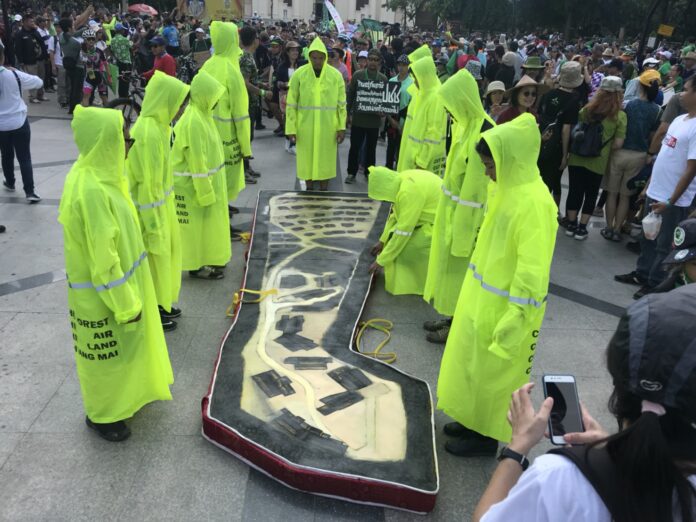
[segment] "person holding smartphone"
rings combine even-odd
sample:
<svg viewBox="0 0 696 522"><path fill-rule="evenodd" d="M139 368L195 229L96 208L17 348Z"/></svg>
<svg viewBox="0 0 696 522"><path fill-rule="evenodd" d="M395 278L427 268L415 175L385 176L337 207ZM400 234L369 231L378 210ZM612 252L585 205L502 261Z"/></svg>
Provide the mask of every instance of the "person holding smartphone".
<svg viewBox="0 0 696 522"><path fill-rule="evenodd" d="M512 441L501 453L500 462L474 513L473 520L487 522L514 520L518 522L569 520L580 522L695 520L696 512L696 374L693 370L696 359L696 285L687 285L669 293L652 294L632 305L623 316L607 349L607 364L614 386L609 402L610 411L617 419L620 431L610 436L582 406L583 432L566 433L563 438L568 445L586 445L582 448L566 448L538 457L527 471L526 455L542 440L555 401L549 396L536 412L529 396L533 384L526 384L513 393L508 416L512 429ZM573 453L582 457L578 462L567 456Z"/></svg>

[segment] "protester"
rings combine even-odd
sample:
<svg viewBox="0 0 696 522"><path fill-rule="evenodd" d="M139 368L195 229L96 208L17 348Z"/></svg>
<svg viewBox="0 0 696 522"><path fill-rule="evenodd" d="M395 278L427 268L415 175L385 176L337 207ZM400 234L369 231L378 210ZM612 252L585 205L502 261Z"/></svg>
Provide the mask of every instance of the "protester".
<svg viewBox="0 0 696 522"><path fill-rule="evenodd" d="M510 106L500 114L497 120L498 125L511 121L524 113L531 113L535 118L537 117L535 108L541 92L547 89L544 85L538 83L530 77L525 75L517 82L513 88L508 90L506 93L510 102Z"/></svg>
<svg viewBox="0 0 696 522"><path fill-rule="evenodd" d="M130 77L133 67L131 55L132 41L127 38L129 27L121 23L116 23L115 28L115 34L111 39L110 48L118 69L118 97L129 97L129 87Z"/></svg>
<svg viewBox="0 0 696 522"><path fill-rule="evenodd" d="M286 132L291 142L296 143L297 151L296 169L298 178L305 181L308 192L317 189L323 191L328 190L328 181L336 176L336 165L337 145L343 142L345 132L346 114L345 90L342 76L334 67L326 66L327 58L326 48L320 38L315 38L309 48L310 63L303 65L295 72L290 80L287 102L286 125Z"/></svg>
<svg viewBox="0 0 696 522"><path fill-rule="evenodd" d="M488 85L484 97L484 107L486 112L491 118L495 122L503 111L506 110L507 106L504 102L506 89L502 81L491 81Z"/></svg>
<svg viewBox="0 0 696 522"><path fill-rule="evenodd" d="M45 75L44 66L42 59L45 52L43 40L37 30L33 15L27 13L22 20L22 28L14 35L14 47L17 65L21 69L29 75L37 76L43 80ZM39 103L42 101L48 101L44 94L43 83L40 88L29 90L29 97L30 103Z"/></svg>
<svg viewBox="0 0 696 522"><path fill-rule="evenodd" d="M66 74L68 97L68 114L72 114L76 105L80 104L83 98L83 88L85 73L84 65L81 59L81 43L77 39L76 35L73 31L73 23L71 19L64 18L59 21L62 30L61 39L59 40L62 53L63 65Z"/></svg>
<svg viewBox="0 0 696 522"><path fill-rule="evenodd" d="M443 343L447 340L460 291L484 216L488 194L489 179L485 174L485 168L474 148L480 140L480 134L494 125L492 119L485 114L479 97L476 82L467 70L459 70L439 91L440 98L453 120L453 139L447 158L446 169L434 224L432 246L430 251L427 278L423 295L445 319L425 322L424 327L428 332L426 339L434 343Z"/></svg>
<svg viewBox="0 0 696 522"><path fill-rule="evenodd" d="M145 405L156 400L171 400L170 386L173 382L173 375L157 311L157 303L146 249L143 243L138 216L130 198L127 179L124 175L124 153L123 118L117 110L85 108L77 106L72 126L79 156L67 176L59 209L59 220L63 226L70 320L75 347L75 357L85 411L87 425L101 437L112 442L125 440L131 433L124 421L130 418ZM109 350L96 353L91 349L95 338L108 339Z"/></svg>
<svg viewBox="0 0 696 522"><path fill-rule="evenodd" d="M437 388L438 408L457 421L445 425L445 433L456 438L446 443L445 450L457 456L492 456L496 454L498 441L508 442L512 433L505 417L510 394L529 379L538 335L544 314L557 227L556 216L557 208L539 174L536 162L540 147L540 135L533 115L524 114L510 122L485 131L476 147L489 177L495 182L495 195L484 218L462 287L441 365Z"/></svg>
<svg viewBox="0 0 696 522"><path fill-rule="evenodd" d="M176 75L176 61L166 50L166 40L160 36L156 36L149 41L151 51L154 57L154 63L151 69L142 73L143 77L148 80L153 76L156 71L160 71L170 76L175 77Z"/></svg>
<svg viewBox="0 0 696 522"><path fill-rule="evenodd" d="M414 84L418 90L417 96L410 104L407 115L411 122L404 128L403 139L401 140L397 170L401 172L405 170L418 169L425 170L443 176L446 157L446 139L447 115L441 100L437 95L441 85L437 77L436 70L432 57L426 56L411 63L411 72L414 79Z"/></svg>
<svg viewBox="0 0 696 522"><path fill-rule="evenodd" d="M648 293L665 279L666 273L662 265L670 250L674 229L687 215L696 195L696 116L696 76L686 80L680 102L687 113L675 118L668 130L654 164L651 178L647 190L646 206L654 212L661 215L661 226L657 236L653 241L641 236L641 251L635 270L627 274L615 276L615 281L642 286L633 296L637 299Z"/></svg>
<svg viewBox="0 0 696 522"><path fill-rule="evenodd" d="M683 221L675 228L673 239L673 249L663 262L663 265L668 269L666 278L658 285L653 289L651 293L659 293L668 292L676 288L689 284L696 283L696 213L692 213L690 218Z"/></svg>
<svg viewBox="0 0 696 522"><path fill-rule="evenodd" d="M409 67L410 61L407 55L403 54L396 59L397 74L388 81L393 82L400 82L399 103L399 113L395 116L387 114L387 147L385 161L385 166L392 170L397 160L409 105L411 101L411 97L409 90L413 83L413 79L409 72Z"/></svg>
<svg viewBox="0 0 696 522"><path fill-rule="evenodd" d="M370 273L384 269L386 291L393 295L413 294L422 296L428 269L428 254L430 250L435 216L442 182L438 176L429 172L420 170L411 170L398 173L385 167L371 167L368 179L368 196L374 200L392 202L392 211L378 242L370 251L376 258L369 268Z"/></svg>
<svg viewBox="0 0 696 522"><path fill-rule="evenodd" d="M63 53L59 39L63 32L59 24L55 26L56 34L49 37L47 45L48 49L51 71L56 78L57 88L57 102L62 109L67 109L68 105L68 87L66 73L63 63Z"/></svg>
<svg viewBox="0 0 696 522"><path fill-rule="evenodd" d="M108 65L105 54L101 50L96 47L96 35L90 28L82 33L84 41L81 56L83 66L85 71L85 75L83 87L82 105L86 107L92 104L95 92L98 94L104 107L108 104L108 96L106 74L106 69Z"/></svg>
<svg viewBox="0 0 696 522"><path fill-rule="evenodd" d="M16 155L19 164L26 200L30 203L37 203L42 200L35 189L30 145L31 139L30 125L27 116L27 107L22 97L22 90L39 90L43 84L43 80L39 77L10 68L6 68L0 65L0 147L1 161L4 178L3 185L6 191L15 192L14 160ZM0 41L0 64L5 63L5 49Z"/></svg>
<svg viewBox="0 0 696 522"><path fill-rule="evenodd" d="M300 43L293 41L286 43L286 48L276 74L276 82L274 91L277 90L278 94L278 101L283 117L281 134L285 136L285 118L287 98L290 80L292 76L298 68L306 63L300 56ZM285 147L286 151L293 154L296 153L295 144L291 142L286 136L285 141Z"/></svg>
<svg viewBox="0 0 696 522"><path fill-rule="evenodd" d="M608 76L603 79L595 96L579 113L579 121L585 125L583 132L583 138L581 142L578 135L574 135L574 144L577 148L571 150L568 161L569 179L569 190L566 202L565 218L560 221L565 230L566 236L573 237L577 240L584 240L588 237L587 225L594 211L600 186L608 164L611 151L619 149L623 146L626 133L626 115L621 109L621 78ZM591 146L590 135L597 134L596 149ZM581 210L581 215L578 223L578 214Z"/></svg>
<svg viewBox="0 0 696 522"><path fill-rule="evenodd" d="M244 166L243 159L251 156L249 107L247 90L239 65L239 59L242 53L239 47L237 26L229 22L211 22L210 31L214 54L201 69L209 74L225 87L225 93L214 108L213 114L225 154L226 183L229 201L235 201L245 186Z"/></svg>
<svg viewBox="0 0 696 522"><path fill-rule="evenodd" d="M171 122L179 112L189 93L189 86L157 70L146 88L142 107L139 116L129 134L134 141L127 158L126 167L131 194L140 218L145 248L148 254L163 327L165 331L175 330L177 324L173 319L181 315L181 310L172 306L178 299L181 282L181 268L182 258L180 229L177 221L173 174L170 161Z"/></svg>
<svg viewBox="0 0 696 522"><path fill-rule="evenodd" d="M379 113L367 113L359 111L356 106L356 99L359 88L358 82L372 81L377 82L386 82L387 78L380 72L382 57L378 49L371 49L368 54L368 64L366 68L354 73L350 82L347 98L347 105L348 123L350 127L350 146L348 158L347 176L344 183L350 184L355 182L355 178L359 168L359 161L362 149L365 159L363 166L365 177L369 172L369 168L376 164L376 150L379 131L382 120Z"/></svg>
<svg viewBox="0 0 696 522"><path fill-rule="evenodd" d="M696 356L693 340L696 336L696 286L688 285L672 292L651 296L631 306L622 318L606 350L607 367L614 385L608 405L620 428L617 433L610 436L583 406L584 432L565 434L567 444L584 445L551 452L537 458L529 469L516 458L525 456L543 439L553 403L553 398L546 399L537 413L528 394L533 386L529 383L513 393L509 411L512 439L474 513L474 521L490 522L514 520L519 522L569 520L581 522L694 520L696 495L696 372L682 372L682 363Z"/></svg>

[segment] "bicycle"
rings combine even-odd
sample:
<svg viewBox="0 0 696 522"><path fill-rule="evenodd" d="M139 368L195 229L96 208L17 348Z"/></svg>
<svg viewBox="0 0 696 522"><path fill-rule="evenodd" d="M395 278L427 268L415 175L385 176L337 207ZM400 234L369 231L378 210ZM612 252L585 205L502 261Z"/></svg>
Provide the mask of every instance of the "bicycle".
<svg viewBox="0 0 696 522"><path fill-rule="evenodd" d="M140 113L145 92L143 85L143 78L132 71L123 75L122 78L128 77L129 85L129 97L120 97L110 101L106 107L122 111L125 126L128 128L134 123Z"/></svg>
<svg viewBox="0 0 696 522"><path fill-rule="evenodd" d="M187 84L191 84L190 83L197 72L197 65L193 57L193 53L188 53L190 54L183 55L177 58L177 79Z"/></svg>

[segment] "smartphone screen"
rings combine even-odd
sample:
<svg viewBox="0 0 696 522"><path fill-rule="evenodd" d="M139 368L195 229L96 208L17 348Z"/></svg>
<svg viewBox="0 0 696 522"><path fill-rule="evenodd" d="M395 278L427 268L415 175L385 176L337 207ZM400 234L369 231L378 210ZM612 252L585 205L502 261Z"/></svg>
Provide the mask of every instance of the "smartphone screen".
<svg viewBox="0 0 696 522"><path fill-rule="evenodd" d="M563 435L567 433L578 432L584 431L575 380L573 376L544 376L544 386L545 396L554 398L554 402L549 421L549 426L552 444L564 444Z"/></svg>

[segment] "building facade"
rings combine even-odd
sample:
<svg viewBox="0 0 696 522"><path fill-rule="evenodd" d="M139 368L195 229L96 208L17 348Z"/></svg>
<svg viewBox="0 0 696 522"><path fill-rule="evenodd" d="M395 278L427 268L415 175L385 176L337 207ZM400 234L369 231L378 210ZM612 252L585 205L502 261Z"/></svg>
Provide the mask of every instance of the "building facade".
<svg viewBox="0 0 696 522"><path fill-rule="evenodd" d="M323 0L244 0L244 17L250 17L254 15L264 19L284 20L289 21L295 19L308 21L312 19L320 19L322 15ZM389 10L382 6L384 0L334 0L334 4L344 23L352 19L358 24L363 18L367 18L389 23L402 22L403 14Z"/></svg>

